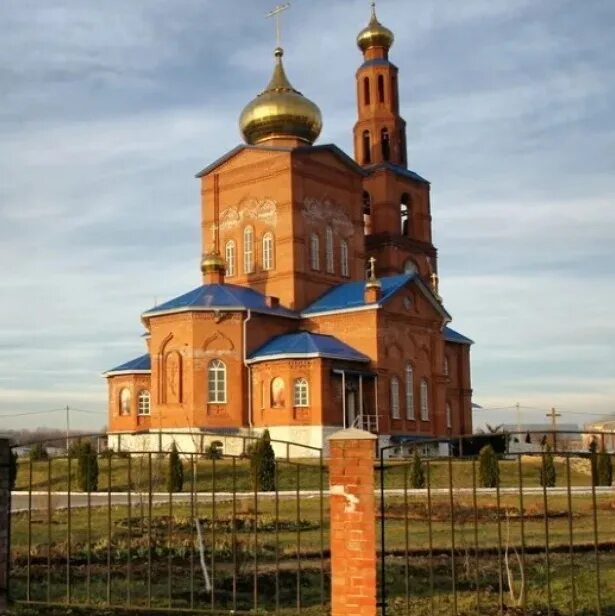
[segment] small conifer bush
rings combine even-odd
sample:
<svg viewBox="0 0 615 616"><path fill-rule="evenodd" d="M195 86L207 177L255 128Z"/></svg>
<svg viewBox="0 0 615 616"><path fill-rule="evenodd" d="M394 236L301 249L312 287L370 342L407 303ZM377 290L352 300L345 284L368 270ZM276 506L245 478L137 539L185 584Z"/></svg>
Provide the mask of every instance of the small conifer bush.
<svg viewBox="0 0 615 616"><path fill-rule="evenodd" d="M548 443L544 450L540 472L540 485L544 487L555 487L556 483L556 471L551 447Z"/></svg>
<svg viewBox="0 0 615 616"><path fill-rule="evenodd" d="M36 461L47 460L49 457L47 450L42 443L38 443L33 445L29 453L29 457L31 461Z"/></svg>
<svg viewBox="0 0 615 616"><path fill-rule="evenodd" d="M611 457L603 447L597 457L596 468L596 480L595 485L600 486L611 486L613 479L613 466Z"/></svg>
<svg viewBox="0 0 615 616"><path fill-rule="evenodd" d="M254 489L260 491L274 491L276 488L275 482L276 476L276 467L275 454L271 442L269 431L265 430L253 449L250 456L252 481Z"/></svg>
<svg viewBox="0 0 615 616"><path fill-rule="evenodd" d="M78 484L81 490L85 492L92 491L94 492L98 490L98 481L99 471L97 454L91 442L87 441L80 445L78 452Z"/></svg>
<svg viewBox="0 0 615 616"><path fill-rule="evenodd" d="M416 448L413 453L412 463L411 467L410 476L410 484L413 489L421 489L425 488L426 484L425 473L424 466L419 453Z"/></svg>
<svg viewBox="0 0 615 616"><path fill-rule="evenodd" d="M494 488L499 485L500 479L499 465L496 453L491 445L486 445L479 451L479 474L481 486L488 488Z"/></svg>
<svg viewBox="0 0 615 616"><path fill-rule="evenodd" d="M181 492L183 488L184 478L184 471L183 464L181 460L175 443L173 443L168 460L167 485L167 492Z"/></svg>

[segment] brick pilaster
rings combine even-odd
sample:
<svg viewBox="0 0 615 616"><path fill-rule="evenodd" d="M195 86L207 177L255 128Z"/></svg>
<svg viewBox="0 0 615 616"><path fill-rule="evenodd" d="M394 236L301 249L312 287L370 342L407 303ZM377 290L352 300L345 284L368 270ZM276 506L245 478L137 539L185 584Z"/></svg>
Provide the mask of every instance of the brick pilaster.
<svg viewBox="0 0 615 616"><path fill-rule="evenodd" d="M9 481L10 465L10 453L9 441L6 439L0 439L0 613L2 613L7 609L8 588L9 545L10 505L10 485Z"/></svg>
<svg viewBox="0 0 615 616"><path fill-rule="evenodd" d="M330 464L329 469L330 485L331 557L332 592L332 616L376 616L376 537L374 479L374 455L376 435L356 429L349 429L337 433L330 437Z"/></svg>

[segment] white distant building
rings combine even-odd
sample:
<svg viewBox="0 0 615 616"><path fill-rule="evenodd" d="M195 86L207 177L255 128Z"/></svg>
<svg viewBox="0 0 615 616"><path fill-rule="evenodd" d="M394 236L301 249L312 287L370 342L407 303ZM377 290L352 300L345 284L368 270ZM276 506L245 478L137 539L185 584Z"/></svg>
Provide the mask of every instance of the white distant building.
<svg viewBox="0 0 615 616"><path fill-rule="evenodd" d="M542 451L542 445L546 438L550 444L553 440L552 423L537 423L535 424L503 424L502 432L510 434L509 449L510 453L530 453ZM583 449L583 440L579 424L558 424L555 436L556 450L561 451L578 451Z"/></svg>
<svg viewBox="0 0 615 616"><path fill-rule="evenodd" d="M597 421L585 424L584 428L583 441L586 448L589 448L590 443L595 438L597 441L600 448L603 444L606 451L615 452L615 414L604 417ZM591 434L596 432L601 434Z"/></svg>

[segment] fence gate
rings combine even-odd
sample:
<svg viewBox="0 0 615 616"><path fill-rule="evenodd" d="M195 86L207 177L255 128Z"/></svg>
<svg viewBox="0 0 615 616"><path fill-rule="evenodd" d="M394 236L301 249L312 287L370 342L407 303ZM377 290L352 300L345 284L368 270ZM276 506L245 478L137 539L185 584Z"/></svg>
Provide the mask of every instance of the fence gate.
<svg viewBox="0 0 615 616"><path fill-rule="evenodd" d="M425 441L380 450L380 523L381 541L379 583L382 614L527 614L534 615L615 614L615 493L607 472L613 463L613 454L601 453L599 445L573 451L563 450L564 439L526 434L500 436L493 439L494 449L479 453L476 437L460 438L454 445L454 457L445 454L440 443Z"/></svg>
<svg viewBox="0 0 615 616"><path fill-rule="evenodd" d="M11 526L10 600L31 605L118 608L154 611L187 610L198 612L278 612L287 609L297 612L329 604L330 578L328 559L328 502L324 490L326 479L321 450L292 443L270 441L277 454L275 464L259 474L249 459L256 439L198 434L199 442L176 453L169 446L128 451L97 450L97 438L72 439L67 453L51 458L46 447L33 445L19 460Z"/></svg>

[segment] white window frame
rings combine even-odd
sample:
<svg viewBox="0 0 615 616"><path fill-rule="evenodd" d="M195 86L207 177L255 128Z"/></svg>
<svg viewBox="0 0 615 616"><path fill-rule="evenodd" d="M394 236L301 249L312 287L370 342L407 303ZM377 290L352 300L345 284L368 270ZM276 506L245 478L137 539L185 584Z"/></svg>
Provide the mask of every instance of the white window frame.
<svg viewBox="0 0 615 616"><path fill-rule="evenodd" d="M303 377L294 380L293 396L294 406L297 407L309 407L309 384L307 379Z"/></svg>
<svg viewBox="0 0 615 616"><path fill-rule="evenodd" d="M328 225L325 232L326 272L331 274L335 273L334 252L334 238L333 229Z"/></svg>
<svg viewBox="0 0 615 616"><path fill-rule="evenodd" d="M349 277L349 249L347 240L342 240L340 244L340 263L341 275L344 277Z"/></svg>
<svg viewBox="0 0 615 616"><path fill-rule="evenodd" d="M234 277L236 274L236 245L234 240L228 240L225 245L226 277Z"/></svg>
<svg viewBox="0 0 615 616"><path fill-rule="evenodd" d="M399 390L400 386L398 377L392 376L390 382L390 393L391 415L393 419L400 419L400 401Z"/></svg>
<svg viewBox="0 0 615 616"><path fill-rule="evenodd" d="M414 386L414 369L411 363L407 363L405 370L405 390L406 412L406 418L409 420L415 420Z"/></svg>
<svg viewBox="0 0 615 616"><path fill-rule="evenodd" d="M151 416L151 395L149 390L141 390L138 395L137 406L137 416Z"/></svg>
<svg viewBox="0 0 615 616"><path fill-rule="evenodd" d="M262 241L262 260L263 270L270 271L274 269L274 236L270 231L264 234Z"/></svg>
<svg viewBox="0 0 615 616"><path fill-rule="evenodd" d="M227 401L227 374L226 365L221 360L216 358L210 361L208 367L208 379L207 386L208 396L207 396L209 404L225 404Z"/></svg>
<svg viewBox="0 0 615 616"><path fill-rule="evenodd" d="M310 237L310 257L311 269L315 271L320 271L320 239L317 233L312 233Z"/></svg>
<svg viewBox="0 0 615 616"><path fill-rule="evenodd" d="M243 265L245 274L250 274L254 272L254 230L252 226L247 226L244 230L244 259Z"/></svg>
<svg viewBox="0 0 615 616"><path fill-rule="evenodd" d="M420 398L421 420L424 421L430 421L429 404L429 384L427 379L422 379L420 386Z"/></svg>

